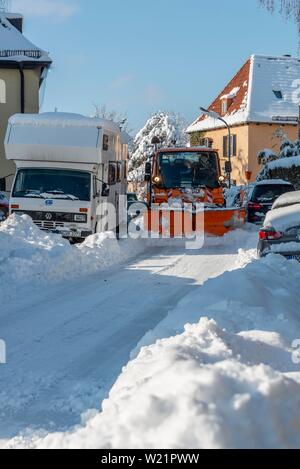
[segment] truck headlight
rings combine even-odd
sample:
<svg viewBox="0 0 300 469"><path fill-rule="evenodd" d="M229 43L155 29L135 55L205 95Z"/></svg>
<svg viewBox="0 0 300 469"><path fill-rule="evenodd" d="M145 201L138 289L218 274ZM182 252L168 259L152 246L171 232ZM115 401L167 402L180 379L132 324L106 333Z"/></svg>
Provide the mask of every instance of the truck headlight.
<svg viewBox="0 0 300 469"><path fill-rule="evenodd" d="M82 223L86 223L87 221L87 215L85 214L75 214L74 217L74 221L77 222Z"/></svg>

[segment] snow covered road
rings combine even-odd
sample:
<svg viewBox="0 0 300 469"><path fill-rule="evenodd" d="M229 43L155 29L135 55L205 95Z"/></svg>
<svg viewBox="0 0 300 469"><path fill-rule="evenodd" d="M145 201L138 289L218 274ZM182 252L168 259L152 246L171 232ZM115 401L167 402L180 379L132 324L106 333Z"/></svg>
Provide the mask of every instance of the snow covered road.
<svg viewBox="0 0 300 469"><path fill-rule="evenodd" d="M155 327L186 296L206 280L238 267L243 263L245 254L238 254L238 247L255 248L256 234L242 233L232 236L225 244L215 241L200 251L187 251L181 247L150 247L136 258L112 269L55 284L41 283L39 289L28 285L20 290L16 297L8 299L1 307L0 337L5 340L7 347L7 364L0 367L0 440L9 440L29 428L43 430L47 433L70 428L80 422L81 414L90 409L99 409L100 405L129 359L132 351L147 332Z"/></svg>

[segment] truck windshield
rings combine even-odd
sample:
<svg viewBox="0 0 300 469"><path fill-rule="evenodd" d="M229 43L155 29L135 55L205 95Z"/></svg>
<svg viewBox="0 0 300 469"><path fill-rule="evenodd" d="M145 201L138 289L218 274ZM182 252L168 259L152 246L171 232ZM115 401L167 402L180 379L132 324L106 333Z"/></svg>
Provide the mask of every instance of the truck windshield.
<svg viewBox="0 0 300 469"><path fill-rule="evenodd" d="M205 187L214 188L219 188L217 154L214 152L172 152L160 153L158 156L158 170L161 181L154 183L161 188Z"/></svg>
<svg viewBox="0 0 300 469"><path fill-rule="evenodd" d="M33 168L28 169L26 168L18 171L13 190L12 196L18 198L50 198L74 200L89 201L91 197L91 174L87 172L70 170L64 170Z"/></svg>

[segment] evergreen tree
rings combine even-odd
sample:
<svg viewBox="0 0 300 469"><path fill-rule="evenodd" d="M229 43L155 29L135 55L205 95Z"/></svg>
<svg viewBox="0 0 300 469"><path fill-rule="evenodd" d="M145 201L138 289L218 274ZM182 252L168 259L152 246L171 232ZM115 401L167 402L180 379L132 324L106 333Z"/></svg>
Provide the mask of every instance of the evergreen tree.
<svg viewBox="0 0 300 469"><path fill-rule="evenodd" d="M150 117L142 129L137 134L133 143L133 148L130 156L129 167L129 181L136 183L142 183L144 179L144 167L147 160L153 152L153 146L152 141L154 137L158 137L161 147L182 146L187 146L188 138L185 130L187 125L184 119L178 114L170 112L157 112Z"/></svg>

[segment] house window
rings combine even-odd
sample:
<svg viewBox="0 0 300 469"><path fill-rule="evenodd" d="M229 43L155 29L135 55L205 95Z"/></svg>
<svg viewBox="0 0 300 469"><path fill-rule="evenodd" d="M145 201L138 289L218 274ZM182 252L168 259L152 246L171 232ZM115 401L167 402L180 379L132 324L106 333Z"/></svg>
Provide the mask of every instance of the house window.
<svg viewBox="0 0 300 469"><path fill-rule="evenodd" d="M117 164L117 182L121 182L122 178L122 164L123 163L119 162Z"/></svg>
<svg viewBox="0 0 300 469"><path fill-rule="evenodd" d="M0 79L0 104L6 104L6 84L4 80L2 79Z"/></svg>
<svg viewBox="0 0 300 469"><path fill-rule="evenodd" d="M112 185L116 184L117 180L117 164L115 163L110 163L109 165L108 182L109 185Z"/></svg>
<svg viewBox="0 0 300 469"><path fill-rule="evenodd" d="M237 156L237 136L238 135L235 134L231 135L231 156ZM224 136L223 139L223 156L224 158L228 158L228 149L229 151L228 144L228 136Z"/></svg>
<svg viewBox="0 0 300 469"><path fill-rule="evenodd" d="M108 151L109 149L109 136L105 134L103 136L103 151Z"/></svg>
<svg viewBox="0 0 300 469"><path fill-rule="evenodd" d="M207 138L201 138L199 142L199 145L203 147L210 148L214 147L213 146L213 139L209 138L205 137Z"/></svg>
<svg viewBox="0 0 300 469"><path fill-rule="evenodd" d="M283 96L282 91L278 90L273 90L273 92L277 99L282 100L283 98Z"/></svg>
<svg viewBox="0 0 300 469"><path fill-rule="evenodd" d="M227 99L223 99L221 103L221 113L222 115L226 115L228 108L228 103Z"/></svg>

